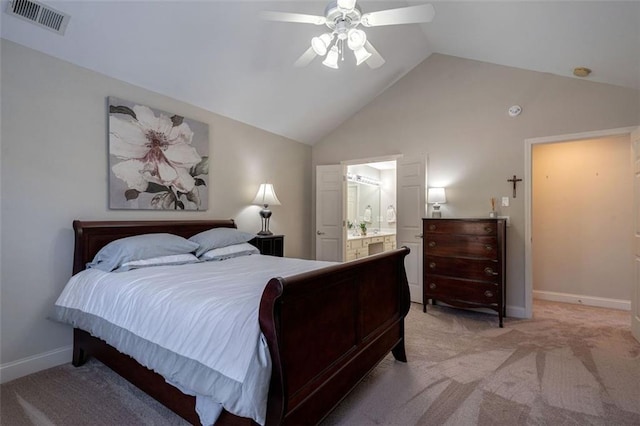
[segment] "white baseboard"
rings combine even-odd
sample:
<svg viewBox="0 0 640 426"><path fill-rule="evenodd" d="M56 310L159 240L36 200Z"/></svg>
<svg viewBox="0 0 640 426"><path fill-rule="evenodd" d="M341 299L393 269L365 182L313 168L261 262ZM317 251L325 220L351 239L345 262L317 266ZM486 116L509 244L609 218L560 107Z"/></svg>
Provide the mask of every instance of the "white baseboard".
<svg viewBox="0 0 640 426"><path fill-rule="evenodd" d="M525 319L527 318L525 308L523 307L515 306L511 306L507 305L506 308L506 316L512 318L516 318Z"/></svg>
<svg viewBox="0 0 640 426"><path fill-rule="evenodd" d="M629 311L631 310L631 305L630 300L613 299L607 298L596 297L546 291L538 291L534 290L533 295L534 299L538 299L590 306Z"/></svg>
<svg viewBox="0 0 640 426"><path fill-rule="evenodd" d="M60 365L71 362L72 356L72 346L67 346L43 353L0 365L0 383L5 383L18 378L43 370Z"/></svg>

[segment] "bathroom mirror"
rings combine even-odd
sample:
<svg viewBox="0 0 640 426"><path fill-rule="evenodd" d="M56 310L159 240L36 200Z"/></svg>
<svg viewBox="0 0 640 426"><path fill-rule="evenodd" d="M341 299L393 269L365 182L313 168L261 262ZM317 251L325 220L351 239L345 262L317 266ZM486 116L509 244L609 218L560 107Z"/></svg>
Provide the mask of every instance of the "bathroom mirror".
<svg viewBox="0 0 640 426"><path fill-rule="evenodd" d="M359 182L354 182L350 181L348 184L347 207L347 219L353 226L349 231L355 233L360 231L359 224L363 221L366 225L367 229L374 230L380 230L381 226L381 190L379 185L375 185Z"/></svg>

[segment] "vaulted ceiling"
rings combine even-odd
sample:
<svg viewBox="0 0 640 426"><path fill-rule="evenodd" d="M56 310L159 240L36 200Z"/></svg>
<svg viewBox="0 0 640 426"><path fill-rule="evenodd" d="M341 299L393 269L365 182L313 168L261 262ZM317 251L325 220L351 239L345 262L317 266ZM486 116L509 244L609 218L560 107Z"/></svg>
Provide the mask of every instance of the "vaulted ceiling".
<svg viewBox="0 0 640 426"><path fill-rule="evenodd" d="M594 70L587 79L640 90L640 2L588 1L433 2L436 13L432 23L384 26L366 29L368 39L387 62L381 67L373 70L365 65L356 66L354 59L346 55L338 70L326 68L318 57L304 68L293 67L294 63L309 46L311 38L325 32L326 28L309 24L274 22L261 19L261 11L282 11L322 15L327 1L203 1L181 0L131 1L67 1L43 0L44 4L72 16L65 34L59 35L7 14L7 0L2 0L1 34L4 38L78 65L307 144L314 144L433 53L438 53L570 77L574 68L582 66ZM423 2L361 0L358 4L364 12L415 5Z"/></svg>

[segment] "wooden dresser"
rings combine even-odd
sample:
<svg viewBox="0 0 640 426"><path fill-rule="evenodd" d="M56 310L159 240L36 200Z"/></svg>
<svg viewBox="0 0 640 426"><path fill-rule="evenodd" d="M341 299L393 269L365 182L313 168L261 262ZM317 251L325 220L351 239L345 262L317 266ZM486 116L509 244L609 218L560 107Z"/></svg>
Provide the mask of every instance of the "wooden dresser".
<svg viewBox="0 0 640 426"><path fill-rule="evenodd" d="M426 312L427 301L431 298L433 305L438 300L456 307L471 308L488 308L497 311L499 316L499 326L502 327L505 314L506 220L483 218L481 219L423 219L424 252L423 311Z"/></svg>

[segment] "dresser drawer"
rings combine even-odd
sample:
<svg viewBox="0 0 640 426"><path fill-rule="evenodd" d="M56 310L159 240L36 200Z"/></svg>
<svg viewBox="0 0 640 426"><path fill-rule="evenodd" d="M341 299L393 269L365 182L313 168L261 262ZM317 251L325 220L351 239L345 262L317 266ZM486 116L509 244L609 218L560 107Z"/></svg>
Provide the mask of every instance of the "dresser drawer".
<svg viewBox="0 0 640 426"><path fill-rule="evenodd" d="M447 220L434 220L433 219L425 223L424 233L460 234L481 235L497 235L497 224L495 220L481 221L483 220L471 221Z"/></svg>
<svg viewBox="0 0 640 426"><path fill-rule="evenodd" d="M441 300L447 303L463 302L467 302L471 304L492 305L497 305L501 299L500 290L500 286L492 283L463 280L456 279L427 274L426 280L424 284L426 297Z"/></svg>
<svg viewBox="0 0 640 426"><path fill-rule="evenodd" d="M496 259L498 255L498 241L496 236L489 236L459 235L434 234L428 233L425 237L425 253L429 255L449 256L472 257L487 259Z"/></svg>
<svg viewBox="0 0 640 426"><path fill-rule="evenodd" d="M429 256L428 254L425 258L425 273L430 274L444 275L445 276L492 282L497 284L501 282L502 278L502 268L498 261L486 259L476 259L449 257Z"/></svg>

